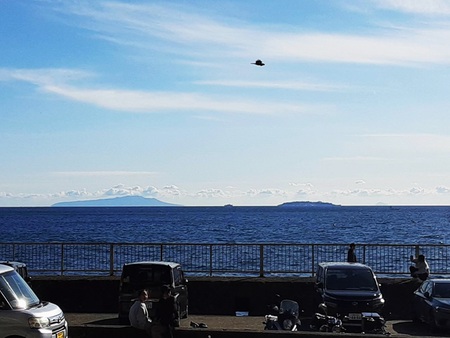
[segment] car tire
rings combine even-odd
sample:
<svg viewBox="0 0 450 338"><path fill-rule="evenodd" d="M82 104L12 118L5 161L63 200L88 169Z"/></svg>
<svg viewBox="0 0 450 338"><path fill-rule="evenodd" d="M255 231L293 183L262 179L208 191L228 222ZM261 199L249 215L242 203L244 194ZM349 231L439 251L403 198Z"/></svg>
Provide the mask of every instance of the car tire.
<svg viewBox="0 0 450 338"><path fill-rule="evenodd" d="M430 332L433 333L437 332L438 331L438 327L435 320L434 314L431 312L430 311L429 318L429 324L428 322Z"/></svg>
<svg viewBox="0 0 450 338"><path fill-rule="evenodd" d="M414 312L413 311L412 318L412 322L415 323L420 323L421 321L418 315Z"/></svg>
<svg viewBox="0 0 450 338"><path fill-rule="evenodd" d="M128 318L123 317L119 317L118 320L120 324L125 325L130 325L130 322Z"/></svg>

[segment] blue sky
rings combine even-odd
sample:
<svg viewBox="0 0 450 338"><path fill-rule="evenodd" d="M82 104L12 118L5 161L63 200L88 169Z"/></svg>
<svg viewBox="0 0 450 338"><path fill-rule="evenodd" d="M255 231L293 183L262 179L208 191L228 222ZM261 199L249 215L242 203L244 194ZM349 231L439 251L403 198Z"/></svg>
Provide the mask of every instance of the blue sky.
<svg viewBox="0 0 450 338"><path fill-rule="evenodd" d="M426 0L330 0L116 1L60 1L0 0L0 206L46 206L57 202L131 195L138 195L184 205L273 205L296 200L325 201L345 205L450 205L450 1ZM263 60L265 67L251 65L257 59Z"/></svg>

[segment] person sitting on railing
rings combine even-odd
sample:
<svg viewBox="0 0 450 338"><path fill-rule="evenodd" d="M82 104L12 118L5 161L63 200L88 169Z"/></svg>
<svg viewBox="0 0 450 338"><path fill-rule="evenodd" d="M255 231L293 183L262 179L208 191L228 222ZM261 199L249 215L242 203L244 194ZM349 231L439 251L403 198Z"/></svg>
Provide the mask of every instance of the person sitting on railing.
<svg viewBox="0 0 450 338"><path fill-rule="evenodd" d="M417 258L414 258L411 254L410 259L410 261L416 264L414 265L416 266L410 266L410 272L412 277L414 278L418 278L423 281L427 279L429 275L430 271L429 266L426 260L424 255L420 254Z"/></svg>
<svg viewBox="0 0 450 338"><path fill-rule="evenodd" d="M129 318L131 326L141 330L145 330L147 334L151 337L152 335L153 324L151 319L149 317L146 302L148 299L148 291L144 289L139 291L138 295L139 297L133 304L130 309L129 314Z"/></svg>

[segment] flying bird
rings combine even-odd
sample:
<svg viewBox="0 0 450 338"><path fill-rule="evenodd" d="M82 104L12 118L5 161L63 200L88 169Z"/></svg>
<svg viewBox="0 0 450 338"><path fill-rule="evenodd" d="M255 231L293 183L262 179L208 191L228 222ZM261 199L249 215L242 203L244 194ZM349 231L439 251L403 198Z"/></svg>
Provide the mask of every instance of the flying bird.
<svg viewBox="0 0 450 338"><path fill-rule="evenodd" d="M265 64L259 59L257 60L253 63L252 64L259 66L264 66Z"/></svg>

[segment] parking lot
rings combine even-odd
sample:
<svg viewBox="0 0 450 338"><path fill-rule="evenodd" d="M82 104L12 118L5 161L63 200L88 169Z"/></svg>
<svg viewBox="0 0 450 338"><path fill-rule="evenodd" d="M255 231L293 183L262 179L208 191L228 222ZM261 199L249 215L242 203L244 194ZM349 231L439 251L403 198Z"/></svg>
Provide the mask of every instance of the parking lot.
<svg viewBox="0 0 450 338"><path fill-rule="evenodd" d="M190 315L188 319L181 320L181 326L178 330L187 330L207 332L216 331L225 331L229 330L247 332L264 332L264 324L263 326L264 317L256 316L245 316L241 317L233 316ZM444 331L435 333L431 333L426 325L421 323L414 323L409 320L395 320L386 322L386 333L393 337L450 337L450 331ZM75 313L67 313L66 317L69 323L69 327L73 329L79 327L88 326L92 327L97 326L104 326L111 330L118 329L124 326L119 324L116 314L97 314ZM302 318L302 329L299 334L308 332L312 333L309 328L309 323L307 318ZM191 322L207 324L207 328L193 328L189 326ZM345 334L351 336L360 336L361 333L356 332ZM71 335L71 338L77 338L79 337Z"/></svg>

